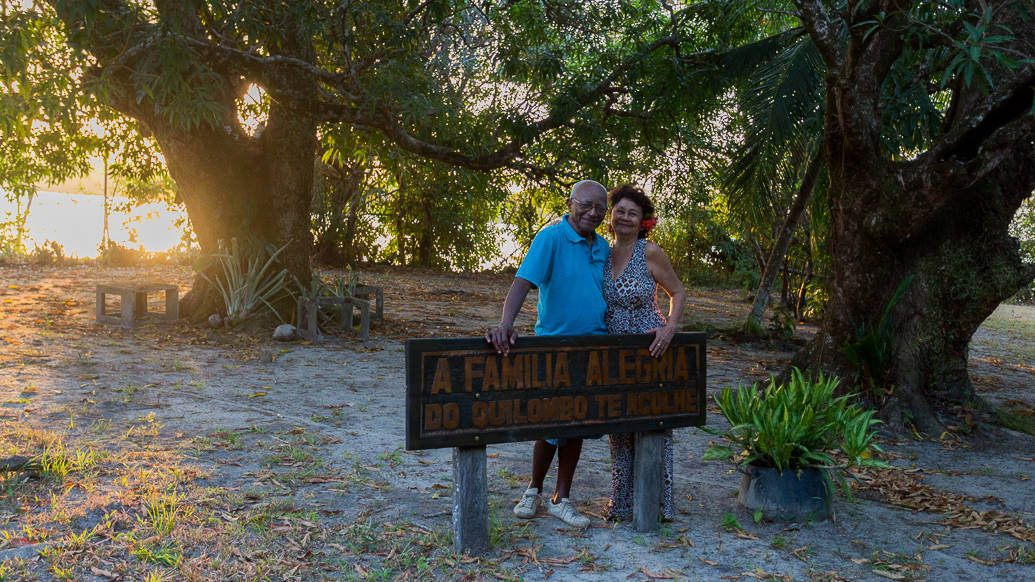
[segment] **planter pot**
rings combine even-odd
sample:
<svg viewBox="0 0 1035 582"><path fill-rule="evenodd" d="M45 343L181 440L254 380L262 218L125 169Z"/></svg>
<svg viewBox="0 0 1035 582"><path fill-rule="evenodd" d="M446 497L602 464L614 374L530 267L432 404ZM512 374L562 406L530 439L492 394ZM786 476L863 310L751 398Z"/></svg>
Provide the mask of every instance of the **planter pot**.
<svg viewBox="0 0 1035 582"><path fill-rule="evenodd" d="M774 468L747 465L738 469L744 474L737 500L747 509L753 511L761 509L765 520L788 521L822 520L829 517L831 510L832 487L823 471L818 469L786 470L782 472Z"/></svg>

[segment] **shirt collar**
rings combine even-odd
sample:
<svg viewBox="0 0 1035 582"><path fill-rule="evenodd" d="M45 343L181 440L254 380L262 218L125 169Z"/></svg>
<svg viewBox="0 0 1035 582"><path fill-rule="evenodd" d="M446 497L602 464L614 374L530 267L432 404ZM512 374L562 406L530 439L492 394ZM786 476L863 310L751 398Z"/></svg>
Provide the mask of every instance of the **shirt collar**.
<svg viewBox="0 0 1035 582"><path fill-rule="evenodd" d="M568 214L564 214L562 218L562 229L568 241L575 244L582 243L589 244L589 240L583 237L576 232L568 220ZM592 256L597 257L601 254L609 251L609 247L599 235L594 232L594 236L591 250Z"/></svg>
<svg viewBox="0 0 1035 582"><path fill-rule="evenodd" d="M577 233L568 220L569 214L564 214L562 218L563 225L563 230L568 241L574 243L585 242L589 241ZM594 247L597 241L594 238ZM594 237L598 236L594 231Z"/></svg>

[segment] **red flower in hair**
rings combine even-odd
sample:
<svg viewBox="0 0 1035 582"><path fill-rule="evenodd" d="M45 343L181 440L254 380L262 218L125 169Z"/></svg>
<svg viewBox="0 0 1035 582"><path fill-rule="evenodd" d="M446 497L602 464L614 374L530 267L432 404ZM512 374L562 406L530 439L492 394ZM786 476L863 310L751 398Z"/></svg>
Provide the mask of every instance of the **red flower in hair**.
<svg viewBox="0 0 1035 582"><path fill-rule="evenodd" d="M650 230L654 228L657 224L657 220L654 216L649 218L645 219L641 222L641 229L646 230Z"/></svg>

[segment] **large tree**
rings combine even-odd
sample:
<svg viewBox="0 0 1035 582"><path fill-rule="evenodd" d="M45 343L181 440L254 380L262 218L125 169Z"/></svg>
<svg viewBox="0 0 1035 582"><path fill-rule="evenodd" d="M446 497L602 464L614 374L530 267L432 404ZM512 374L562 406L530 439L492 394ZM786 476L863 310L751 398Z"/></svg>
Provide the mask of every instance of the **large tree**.
<svg viewBox="0 0 1035 582"><path fill-rule="evenodd" d="M541 175L561 172L606 174L603 122L628 125L621 106L632 90L623 86L629 72L680 41L658 32L658 22L686 31L689 19L676 23L652 4L559 2L472 3L461 0L386 0L359 3L313 2L306 0L236 2L147 0L51 0L29 6L2 4L4 98L0 104L9 122L3 137L34 145L14 129L58 124L66 141L102 110L113 110L136 121L142 134L156 140L204 252L213 252L220 239L251 238L286 247L280 259L301 281L308 278L313 170L320 132L364 132L410 155L485 172L505 165ZM269 96L263 126L252 133L239 122L242 97L255 85ZM184 310L195 317L210 313L212 304L193 300ZM214 300L199 277L191 298ZM527 147L548 132L556 138L530 154ZM584 147L573 149L566 140L578 140ZM631 148L619 140L616 150Z"/></svg>
<svg viewBox="0 0 1035 582"><path fill-rule="evenodd" d="M823 141L829 175L830 235L829 303L820 333L798 357L797 362L845 373L858 370L844 355L863 343L874 348L863 371L889 392L881 395L892 410L900 410L921 429L932 434L940 428L935 406L975 400L967 369L968 347L974 331L997 306L1035 276L1035 266L1023 263L1008 228L1014 213L1035 187L1035 66L1035 22L1032 3L1026 0L922 2L892 1L829 3L816 0L794 0L796 11L826 65Z"/></svg>

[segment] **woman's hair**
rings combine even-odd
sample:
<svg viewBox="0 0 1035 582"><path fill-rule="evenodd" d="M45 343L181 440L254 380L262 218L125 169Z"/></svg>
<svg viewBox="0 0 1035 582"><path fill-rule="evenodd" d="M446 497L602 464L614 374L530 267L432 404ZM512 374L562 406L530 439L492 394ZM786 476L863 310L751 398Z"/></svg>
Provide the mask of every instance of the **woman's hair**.
<svg viewBox="0 0 1035 582"><path fill-rule="evenodd" d="M623 184L613 188L609 193L610 204L612 208L623 199L628 199L640 207L642 211L644 222L653 218L655 209L649 197L645 194L643 190L631 184ZM647 238L652 227L647 228L641 228L638 234L638 238Z"/></svg>

